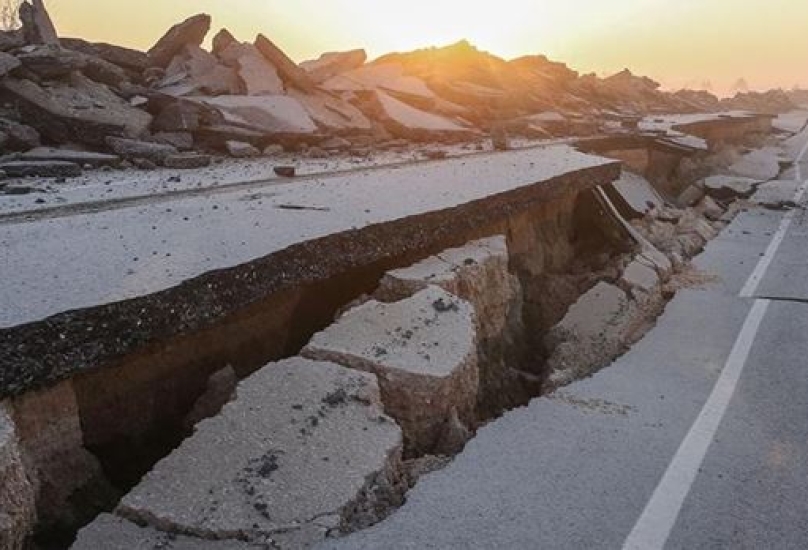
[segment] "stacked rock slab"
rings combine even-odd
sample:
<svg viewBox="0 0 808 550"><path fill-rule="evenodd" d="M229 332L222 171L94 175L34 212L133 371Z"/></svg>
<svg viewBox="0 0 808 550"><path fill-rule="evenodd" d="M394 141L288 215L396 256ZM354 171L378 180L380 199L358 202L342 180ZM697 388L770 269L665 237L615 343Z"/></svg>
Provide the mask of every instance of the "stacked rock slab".
<svg viewBox="0 0 808 550"><path fill-rule="evenodd" d="M435 285L473 304L476 313L477 329L479 347L480 389L479 402L483 407L486 401L505 401L517 397L503 394L511 376L517 374L510 371L505 351L514 352L514 344L521 320L521 286L518 279L509 270L509 254L505 236L496 236L472 242L460 248L449 249L409 267L388 272L383 278L375 295L380 301L390 302L403 299L413 295L430 285Z"/></svg>
<svg viewBox="0 0 808 550"><path fill-rule="evenodd" d="M8 550L15 550L23 548L25 539L32 528L35 518L34 490L27 478L20 454L17 437L13 423L2 405L0 406L0 548Z"/></svg>
<svg viewBox="0 0 808 550"><path fill-rule="evenodd" d="M476 346L475 317L472 305L436 286L430 286L407 299L389 304L371 300L347 312L334 324L314 337L302 353L307 357L331 361L352 368L374 373L379 377L385 409L403 427L407 454L429 453L440 454L456 451L458 435L474 423L474 413L479 381Z"/></svg>
<svg viewBox="0 0 808 550"><path fill-rule="evenodd" d="M402 491L397 478L403 441L399 427L383 413L375 376L327 363L295 358L266 366L239 384L235 399L225 406L220 414L197 425L195 433L160 463L121 501L116 514L134 522L166 532L179 533L206 539L233 539L283 548L309 547L329 534L347 531L376 522L390 506L399 505Z"/></svg>

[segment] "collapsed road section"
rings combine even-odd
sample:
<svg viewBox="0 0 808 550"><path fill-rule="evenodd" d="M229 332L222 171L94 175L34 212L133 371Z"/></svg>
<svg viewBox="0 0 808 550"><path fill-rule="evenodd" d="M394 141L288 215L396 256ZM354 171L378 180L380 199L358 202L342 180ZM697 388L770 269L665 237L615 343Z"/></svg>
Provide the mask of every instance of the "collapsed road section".
<svg viewBox="0 0 808 550"><path fill-rule="evenodd" d="M596 371L642 335L662 310L688 260L739 211L730 201L715 202L706 183L681 179L681 170L673 170L664 187L622 170L619 162L554 146L308 179L287 185L273 182L84 211L2 223L3 242L16 269L4 297L1 338L5 471L13 482L22 513L8 520L17 541L25 538L35 523L41 540L71 542L75 529L114 507L117 516L102 516L80 535L78 549L117 536L123 545L181 535L197 546L222 540L294 548L375 524L401 503L409 485L459 451L483 423L539 394ZM60 265L52 280L36 276L43 261ZM698 161L714 165L717 153L707 148ZM692 187L688 204L668 198ZM299 508L283 503L291 493ZM728 185L741 176L726 173Z"/></svg>

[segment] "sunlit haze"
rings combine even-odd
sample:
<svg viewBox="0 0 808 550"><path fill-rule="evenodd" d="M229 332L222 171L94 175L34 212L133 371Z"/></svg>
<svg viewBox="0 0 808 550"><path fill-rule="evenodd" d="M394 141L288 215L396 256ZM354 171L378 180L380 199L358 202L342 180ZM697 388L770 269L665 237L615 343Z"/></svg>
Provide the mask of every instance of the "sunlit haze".
<svg viewBox="0 0 808 550"><path fill-rule="evenodd" d="M403 3L374 0L184 0L147 0L136 2L117 0L51 0L47 3L62 34L146 48L171 25L193 13L206 12L214 17L214 29L226 27L245 41L260 31L268 35L298 61L316 56L325 51L364 47L372 57L389 52L446 44L465 38L480 48L507 58L541 52L582 72L612 73L625 67L661 81L668 88L708 86L717 93L724 93L741 77L753 88L808 86L808 3L801 0L499 0L495 2L470 2L466 0L409 0Z"/></svg>

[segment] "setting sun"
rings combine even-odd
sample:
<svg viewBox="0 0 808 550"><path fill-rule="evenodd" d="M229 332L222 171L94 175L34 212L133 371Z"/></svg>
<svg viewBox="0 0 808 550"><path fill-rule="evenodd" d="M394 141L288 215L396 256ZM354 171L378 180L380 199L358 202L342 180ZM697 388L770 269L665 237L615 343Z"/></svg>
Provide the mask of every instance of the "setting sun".
<svg viewBox="0 0 808 550"><path fill-rule="evenodd" d="M199 0L192 2L103 2L99 0L52 1L48 3L62 32L147 49L164 29L186 16L202 11L212 14L215 28L225 27L246 41L260 31L270 36L297 61L315 57L326 51L365 48L371 57L466 39L482 49L507 58L539 53L564 61L580 72L612 73L629 66L634 72L651 76L671 88L711 82L716 92L722 92L742 76L757 89L808 83L808 76L794 72L793 68L808 66L808 33L804 29L808 14L808 4L791 0L754 0L741 4L732 0L717 0L710 2L650 0L568 0L564 1L500 0L490 3L455 0L415 0L403 3L368 0L300 0L295 3L247 0ZM787 19L774 14L791 13Z"/></svg>

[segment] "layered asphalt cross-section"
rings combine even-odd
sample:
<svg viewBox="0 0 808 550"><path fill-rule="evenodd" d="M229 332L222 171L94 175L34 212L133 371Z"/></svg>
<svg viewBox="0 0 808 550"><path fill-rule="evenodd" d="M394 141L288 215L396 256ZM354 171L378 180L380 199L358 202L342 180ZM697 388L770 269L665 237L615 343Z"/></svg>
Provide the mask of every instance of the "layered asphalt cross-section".
<svg viewBox="0 0 808 550"><path fill-rule="evenodd" d="M444 243L455 245L468 241L480 227L497 222L538 203L608 183L620 175L618 162L580 153L565 145L475 156L302 179L291 183L266 182L247 187L180 196L159 196L151 200L98 205L93 211L74 210L0 221L0 250L11 270L0 295L1 359L0 386L5 394L14 394L108 364L149 343L199 331L269 296L313 282L325 281L354 269L414 253L431 253Z"/></svg>

